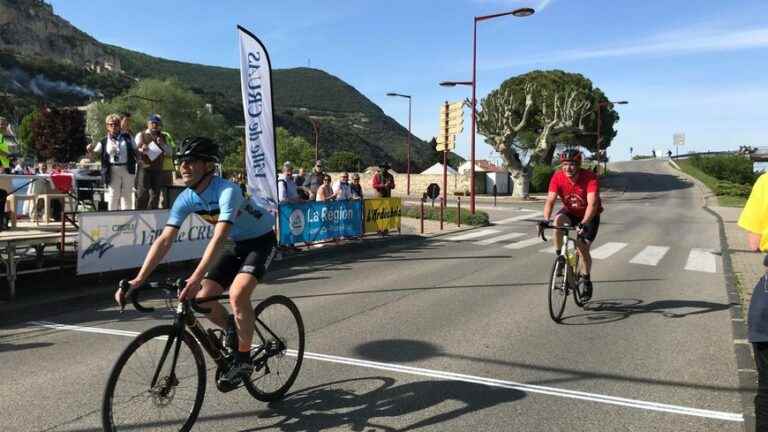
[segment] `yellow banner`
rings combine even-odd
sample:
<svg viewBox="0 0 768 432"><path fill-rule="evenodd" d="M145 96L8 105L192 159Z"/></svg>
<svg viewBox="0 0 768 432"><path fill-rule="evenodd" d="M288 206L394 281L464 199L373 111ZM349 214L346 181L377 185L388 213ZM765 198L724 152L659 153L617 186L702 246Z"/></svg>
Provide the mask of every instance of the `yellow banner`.
<svg viewBox="0 0 768 432"><path fill-rule="evenodd" d="M400 230L400 220L402 212L402 202L401 198L377 198L373 199L364 199L364 229L366 233L387 230Z"/></svg>

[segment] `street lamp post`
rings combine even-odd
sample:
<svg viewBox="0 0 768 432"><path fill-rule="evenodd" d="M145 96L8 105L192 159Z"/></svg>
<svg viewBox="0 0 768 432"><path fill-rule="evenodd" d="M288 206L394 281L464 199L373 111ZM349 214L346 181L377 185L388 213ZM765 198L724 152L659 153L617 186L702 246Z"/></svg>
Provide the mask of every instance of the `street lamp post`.
<svg viewBox="0 0 768 432"><path fill-rule="evenodd" d="M400 93L389 92L387 96L408 98L408 105L409 109L408 114L408 133L406 138L407 154L407 188L406 193L408 197L410 194L410 184L411 162L411 105L412 99L411 95L399 94Z"/></svg>
<svg viewBox="0 0 768 432"><path fill-rule="evenodd" d="M628 104L628 101L602 101L597 104L597 131L596 138L597 136L596 147L599 156L600 155L601 137L601 114L602 108L607 106L611 106L615 104L622 105ZM604 175L607 171L607 145L603 150L604 154L602 155L604 164Z"/></svg>
<svg viewBox="0 0 768 432"><path fill-rule="evenodd" d="M442 82L441 85L449 86L462 85L467 85L467 83L472 86L472 92L471 107L472 113L470 137L470 144L471 148L470 153L471 164L470 169L470 195L470 213L475 214L475 145L476 123L476 98L477 76L476 72L477 46L477 26L478 22L500 17L511 15L518 17L527 17L534 14L535 10L531 8L521 8L507 12L474 17L473 42L473 56L472 81L452 82Z"/></svg>

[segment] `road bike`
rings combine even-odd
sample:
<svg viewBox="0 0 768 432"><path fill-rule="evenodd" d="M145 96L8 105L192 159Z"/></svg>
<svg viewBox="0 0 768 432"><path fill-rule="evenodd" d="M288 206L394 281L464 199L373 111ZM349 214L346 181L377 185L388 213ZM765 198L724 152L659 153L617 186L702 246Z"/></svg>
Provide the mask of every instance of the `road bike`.
<svg viewBox="0 0 768 432"><path fill-rule="evenodd" d="M196 318L194 312L205 313L211 312L201 304L228 299L228 294L177 302L176 294L184 285L182 280L164 282L151 282L131 291L126 281L120 281L120 288L138 311L148 313L156 309L140 304L139 294L145 290L158 289L166 294L166 304L174 313L173 324L156 326L141 333L125 348L113 367L106 385L102 406L102 422L105 431L136 430L160 430L189 431L195 423L203 402L206 387L207 371L203 350L212 358L216 368L215 377L218 390L228 392L244 386L255 399L267 402L281 399L293 384L300 370L304 355L305 339L303 320L296 305L287 297L279 295L271 296L259 302L254 309L255 320L254 341L249 355L255 370L251 376L234 385L219 378L231 367L237 347L237 337L232 314L228 319L229 325L225 332L219 329L205 329Z"/></svg>
<svg viewBox="0 0 768 432"><path fill-rule="evenodd" d="M570 232L578 228L569 225L559 226L552 225L550 221L540 221L538 225L538 234L546 243L547 239L544 235L544 229L561 230L564 236L559 255L555 257L548 286L549 313L553 321L560 323L564 311L568 295L572 293L576 306L583 307L586 303L586 297L578 288L578 277L579 257L575 245L576 239L570 236Z"/></svg>

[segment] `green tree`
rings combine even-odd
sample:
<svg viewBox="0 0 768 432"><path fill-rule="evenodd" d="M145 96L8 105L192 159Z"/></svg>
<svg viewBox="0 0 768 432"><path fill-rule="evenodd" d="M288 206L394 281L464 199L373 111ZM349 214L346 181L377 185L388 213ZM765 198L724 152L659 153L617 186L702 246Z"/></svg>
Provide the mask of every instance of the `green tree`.
<svg viewBox="0 0 768 432"><path fill-rule="evenodd" d="M127 112L132 114L134 134L146 126L145 121L151 113L161 114L163 121L163 130L170 133L178 143L187 136L207 136L217 141L224 147L237 145L236 136L227 125L224 119L220 114L209 112L206 106L207 101L185 87L176 79L161 80L155 79L146 79L140 81L127 92L108 101L92 104L87 110L87 131L96 140L105 135L105 119L108 114Z"/></svg>
<svg viewBox="0 0 768 432"><path fill-rule="evenodd" d="M596 136L597 116L596 107L607 100L601 89L594 88L590 80L581 75L557 70L547 71L534 71L507 80L481 100L477 118L478 131L503 158L512 175L515 184L514 191L515 196L527 196L533 167L538 164L551 165L556 145L583 146L593 151L597 150ZM610 105L604 105L601 112L601 148L606 148L616 134L612 126L619 118Z"/></svg>
<svg viewBox="0 0 768 432"><path fill-rule="evenodd" d="M41 110L38 116L33 120L30 127L31 131L29 139L36 157L42 160L52 159L58 162L76 162L85 152L86 141L85 130L85 119L83 113L76 109L67 109L47 108Z"/></svg>
<svg viewBox="0 0 768 432"><path fill-rule="evenodd" d="M360 158L354 153L347 151L337 151L328 159L327 166L327 170L332 172L353 171L357 171L360 164Z"/></svg>
<svg viewBox="0 0 768 432"><path fill-rule="evenodd" d="M296 169L303 167L308 169L314 165L314 148L303 138L299 136L293 136L284 128L279 127L276 129L277 143L277 157L278 167L282 166L283 162L290 161Z"/></svg>
<svg viewBox="0 0 768 432"><path fill-rule="evenodd" d="M30 157L36 155L32 143L32 125L40 115L40 113L37 109L24 116L19 127L18 135L19 141L20 139L21 152L24 157Z"/></svg>

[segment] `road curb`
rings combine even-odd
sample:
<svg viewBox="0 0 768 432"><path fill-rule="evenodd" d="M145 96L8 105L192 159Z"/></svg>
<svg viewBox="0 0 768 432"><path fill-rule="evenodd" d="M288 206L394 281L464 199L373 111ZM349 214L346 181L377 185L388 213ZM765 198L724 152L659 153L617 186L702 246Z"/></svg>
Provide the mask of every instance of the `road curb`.
<svg viewBox="0 0 768 432"><path fill-rule="evenodd" d="M741 299L736 286L736 280L728 245L724 221L720 215L705 204L703 209L714 216L718 222L725 283L731 318L733 347L736 360L739 385L739 392L742 400L745 431L749 432L754 431L754 398L757 387L756 381L757 377L751 344L746 341L747 331L747 326L741 303Z"/></svg>

